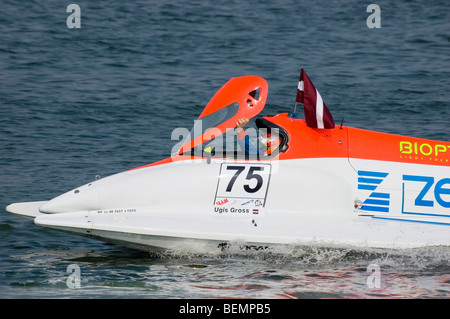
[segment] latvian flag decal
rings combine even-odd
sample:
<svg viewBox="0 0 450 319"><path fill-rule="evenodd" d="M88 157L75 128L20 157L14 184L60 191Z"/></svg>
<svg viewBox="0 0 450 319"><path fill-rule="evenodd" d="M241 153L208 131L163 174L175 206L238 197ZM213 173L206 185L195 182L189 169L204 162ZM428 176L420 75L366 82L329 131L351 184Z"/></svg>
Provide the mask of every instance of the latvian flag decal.
<svg viewBox="0 0 450 319"><path fill-rule="evenodd" d="M312 128L327 129L331 129L335 127L334 121L332 116L324 102L320 94L315 87L307 75L302 68L301 70L297 93L296 102L303 103L304 107L305 119L308 126Z"/></svg>

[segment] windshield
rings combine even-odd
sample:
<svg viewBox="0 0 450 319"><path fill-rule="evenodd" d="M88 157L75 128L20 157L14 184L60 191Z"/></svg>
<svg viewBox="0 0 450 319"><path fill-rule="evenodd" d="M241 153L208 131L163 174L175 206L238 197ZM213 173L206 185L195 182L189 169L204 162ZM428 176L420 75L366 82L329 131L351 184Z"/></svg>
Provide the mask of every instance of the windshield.
<svg viewBox="0 0 450 319"><path fill-rule="evenodd" d="M235 102L209 115L203 117L194 121L194 124L188 135L183 138L181 145L184 145L190 141L194 141L194 139L204 134L204 138L208 137L212 139L223 133L221 131L216 129L216 126L230 119L238 113L239 107L239 103ZM205 134L207 132L210 134Z"/></svg>
<svg viewBox="0 0 450 319"><path fill-rule="evenodd" d="M235 102L211 114L199 119L194 121L194 125L190 132L188 138L193 139L197 138L197 137L206 132L211 130L220 124L230 119L238 113L239 107L239 103ZM187 138L186 142L190 140Z"/></svg>

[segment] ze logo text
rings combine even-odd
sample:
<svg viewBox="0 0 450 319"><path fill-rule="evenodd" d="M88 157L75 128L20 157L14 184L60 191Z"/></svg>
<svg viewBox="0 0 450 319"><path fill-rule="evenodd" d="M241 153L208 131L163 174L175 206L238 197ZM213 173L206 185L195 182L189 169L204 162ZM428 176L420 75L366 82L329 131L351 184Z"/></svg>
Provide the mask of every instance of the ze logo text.
<svg viewBox="0 0 450 319"><path fill-rule="evenodd" d="M428 176L403 175L403 181L410 182L414 182L423 184L422 189L416 197L414 201L415 206L430 207L434 207L435 202L442 207L446 208L450 208L450 197L447 195L450 195L450 178L444 178L439 180L435 182L435 178ZM430 197L430 193L435 196L433 201L433 196ZM430 191L433 186L434 184L434 191ZM428 195L427 199L424 198Z"/></svg>

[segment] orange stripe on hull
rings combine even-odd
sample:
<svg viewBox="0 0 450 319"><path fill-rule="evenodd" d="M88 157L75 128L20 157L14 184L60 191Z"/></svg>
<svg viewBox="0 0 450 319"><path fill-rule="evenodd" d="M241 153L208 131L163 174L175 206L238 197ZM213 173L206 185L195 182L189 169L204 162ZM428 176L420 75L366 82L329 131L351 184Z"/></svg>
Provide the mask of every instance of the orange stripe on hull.
<svg viewBox="0 0 450 319"><path fill-rule="evenodd" d="M275 123L286 129L290 137L289 142L289 149L284 153L280 153L280 159L311 158L324 158L326 157L351 158L409 163L446 166L450 166L450 142L430 140L372 131L348 127L342 127L337 126L333 129L315 129L307 127L304 120L288 118L287 113L267 118L266 119Z"/></svg>
<svg viewBox="0 0 450 319"><path fill-rule="evenodd" d="M137 170L140 169L155 166L169 163L173 162L172 156L168 158L164 159L153 163L142 166L128 170L129 171Z"/></svg>
<svg viewBox="0 0 450 319"><path fill-rule="evenodd" d="M430 140L372 131L355 128L337 126L332 129L316 129L307 127L305 120L289 118L286 112L266 119L280 126L286 130L289 136L289 147L286 152L280 154L278 159L283 160L314 158L347 158L420 164L446 166L450 166L450 142ZM137 169L189 159L194 159L198 157L177 155L151 164L136 168Z"/></svg>
<svg viewBox="0 0 450 319"><path fill-rule="evenodd" d="M437 141L404 136L384 133L373 132L361 129L349 128L349 139L350 143L349 154L350 158L357 158L408 163L435 165L450 166L450 143L441 141Z"/></svg>

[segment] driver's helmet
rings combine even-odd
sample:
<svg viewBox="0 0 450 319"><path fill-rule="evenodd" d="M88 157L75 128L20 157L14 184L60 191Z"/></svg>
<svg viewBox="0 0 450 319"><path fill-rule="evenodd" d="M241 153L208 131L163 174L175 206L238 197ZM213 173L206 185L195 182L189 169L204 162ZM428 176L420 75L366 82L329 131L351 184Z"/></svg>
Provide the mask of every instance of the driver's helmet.
<svg viewBox="0 0 450 319"><path fill-rule="evenodd" d="M276 134L273 135L270 133L267 134L263 136L260 136L259 141L260 145L260 149L265 151L264 152L268 155L269 155L273 152L280 146L281 142L281 138Z"/></svg>

